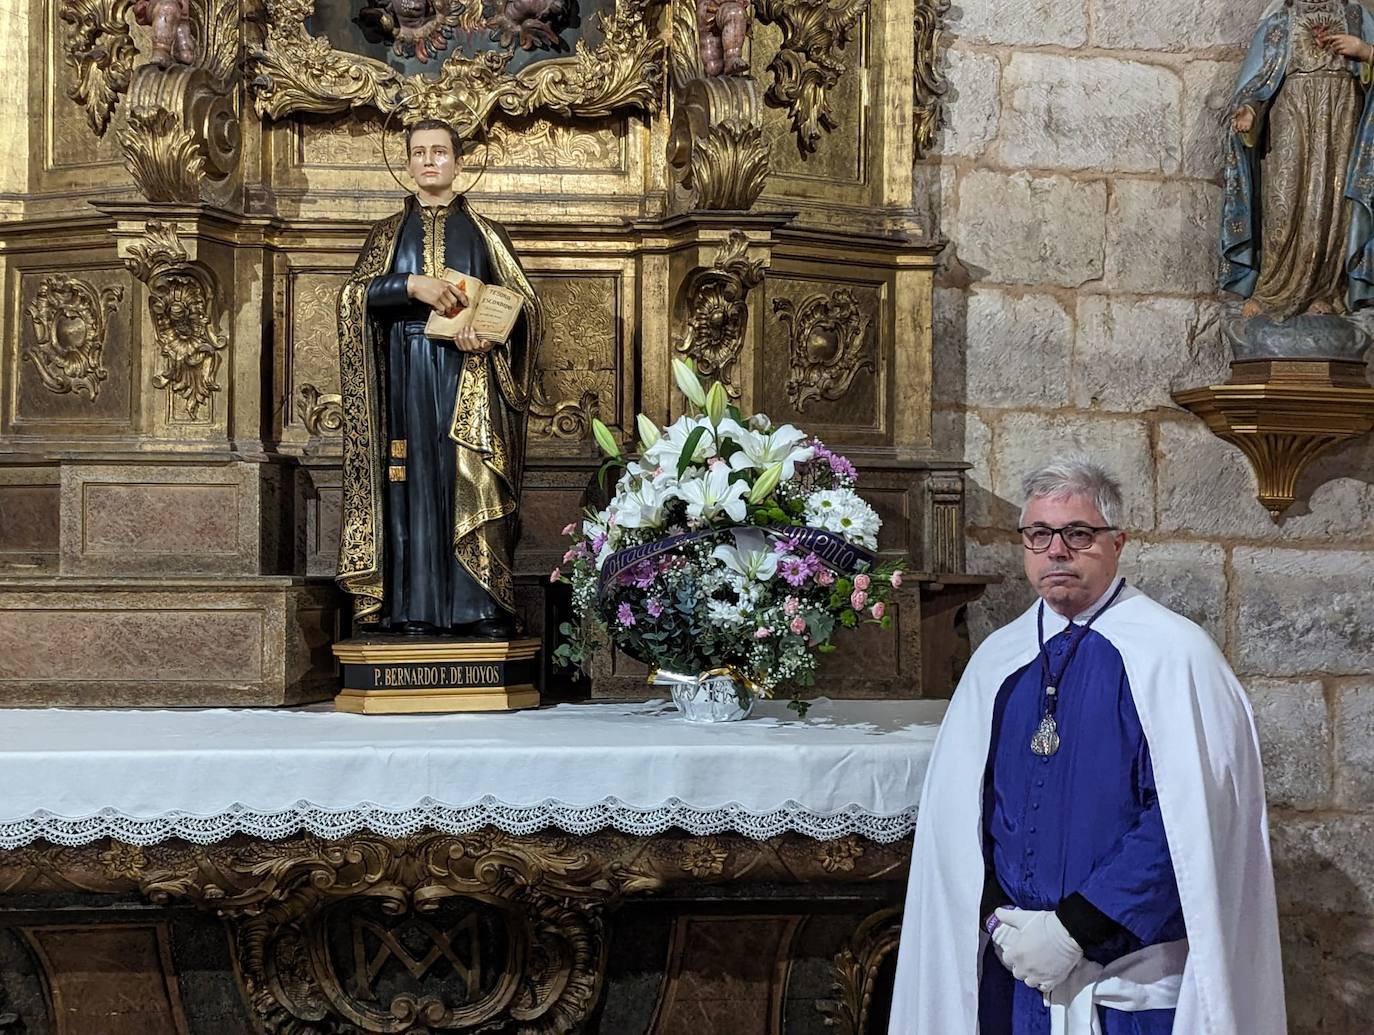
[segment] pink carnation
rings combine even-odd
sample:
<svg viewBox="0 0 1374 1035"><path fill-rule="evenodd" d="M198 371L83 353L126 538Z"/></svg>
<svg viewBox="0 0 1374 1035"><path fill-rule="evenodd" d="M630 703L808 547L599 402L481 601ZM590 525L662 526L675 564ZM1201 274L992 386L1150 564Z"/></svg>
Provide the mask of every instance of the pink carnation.
<svg viewBox="0 0 1374 1035"><path fill-rule="evenodd" d="M870 577L866 574L860 573L854 577L854 585L856 589L866 591L870 588L871 582Z"/></svg>
<svg viewBox="0 0 1374 1035"><path fill-rule="evenodd" d="M903 573L900 569L892 573L890 577L890 583L893 588L898 588L902 585L903 577Z"/></svg>
<svg viewBox="0 0 1374 1035"><path fill-rule="evenodd" d="M800 607L800 602L797 597L790 596L786 598L783 607L784 613L789 616L796 615Z"/></svg>
<svg viewBox="0 0 1374 1035"><path fill-rule="evenodd" d="M864 591L856 589L851 595L850 600L851 607L857 611L862 610L867 602L868 596Z"/></svg>
<svg viewBox="0 0 1374 1035"><path fill-rule="evenodd" d="M805 621L800 615L792 619L789 627L792 632L799 635L804 633L807 627Z"/></svg>
<svg viewBox="0 0 1374 1035"><path fill-rule="evenodd" d="M576 523L574 522L566 525L562 530L562 535L573 535L577 527Z"/></svg>
<svg viewBox="0 0 1374 1035"><path fill-rule="evenodd" d="M769 637L773 634L773 630L768 627L760 627L754 632L754 637L761 640Z"/></svg>
<svg viewBox="0 0 1374 1035"><path fill-rule="evenodd" d="M872 617L875 619L881 620L885 614L886 608L886 604L880 601L873 604L871 608Z"/></svg>
<svg viewBox="0 0 1374 1035"><path fill-rule="evenodd" d="M824 587L832 585L835 581L835 575L827 568L822 566L815 576L815 580L817 584Z"/></svg>
<svg viewBox="0 0 1374 1035"><path fill-rule="evenodd" d="M560 567L555 567L551 572L549 576L550 583L555 583L559 582L562 576L561 569Z"/></svg>

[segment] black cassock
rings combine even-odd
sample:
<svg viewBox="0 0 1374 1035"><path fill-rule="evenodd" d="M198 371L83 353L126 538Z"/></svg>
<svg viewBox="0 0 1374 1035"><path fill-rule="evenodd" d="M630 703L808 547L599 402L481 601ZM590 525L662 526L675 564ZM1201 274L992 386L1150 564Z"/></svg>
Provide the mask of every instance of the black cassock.
<svg viewBox="0 0 1374 1035"><path fill-rule="evenodd" d="M385 536L383 623L426 622L442 629L504 615L496 600L455 560L453 536L456 447L449 434L465 356L451 341L430 339L423 332L431 307L407 297L406 281L410 273L438 276L444 265L488 283L493 279L487 246L459 198L445 206L410 205L401 227L390 271L369 283L367 297L368 314L383 330L387 353L384 366L386 421L390 436L384 509Z"/></svg>

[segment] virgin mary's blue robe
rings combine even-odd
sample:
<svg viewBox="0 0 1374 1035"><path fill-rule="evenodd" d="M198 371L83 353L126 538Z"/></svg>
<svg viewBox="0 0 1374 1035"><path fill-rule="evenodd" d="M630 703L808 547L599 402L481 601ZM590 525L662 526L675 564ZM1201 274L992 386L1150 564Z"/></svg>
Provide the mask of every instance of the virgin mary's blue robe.
<svg viewBox="0 0 1374 1035"><path fill-rule="evenodd" d="M1224 161L1224 192L1220 241L1221 262L1219 277L1220 288L1250 298L1259 279L1261 261L1260 154L1232 129ZM1345 252L1347 281L1346 302L1351 311L1374 300L1374 89L1366 92L1362 114L1346 173L1343 195L1353 205ZM1282 7L1261 22L1253 38L1239 76L1240 85L1231 103L1230 114L1247 104L1262 113L1284 85L1290 58L1289 7ZM1346 32L1374 43L1374 17L1357 2L1345 2ZM1369 84L1370 66L1350 62L1351 73ZM1262 141L1261 123L1256 123L1252 144Z"/></svg>

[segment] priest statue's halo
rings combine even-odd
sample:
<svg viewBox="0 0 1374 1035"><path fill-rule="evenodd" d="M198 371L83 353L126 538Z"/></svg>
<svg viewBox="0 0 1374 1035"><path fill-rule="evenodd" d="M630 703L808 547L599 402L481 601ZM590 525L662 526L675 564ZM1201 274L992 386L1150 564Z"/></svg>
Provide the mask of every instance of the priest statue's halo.
<svg viewBox="0 0 1374 1035"><path fill-rule="evenodd" d="M404 112L403 124L408 124L428 118L436 118L453 125L463 139L467 139L460 126L444 111L431 111L432 103L423 103L417 90L416 95L391 110L384 119L381 131L381 147L384 163L393 180L407 193L416 193L397 174L390 160L388 145L388 136L393 127L393 119ZM444 98L443 108L459 106L465 109L471 117L470 125L480 130L482 139L483 159L481 167L472 181L462 190L454 193L463 197L475 187L487 170L491 153L489 133L484 121L478 118L471 107L454 97Z"/></svg>

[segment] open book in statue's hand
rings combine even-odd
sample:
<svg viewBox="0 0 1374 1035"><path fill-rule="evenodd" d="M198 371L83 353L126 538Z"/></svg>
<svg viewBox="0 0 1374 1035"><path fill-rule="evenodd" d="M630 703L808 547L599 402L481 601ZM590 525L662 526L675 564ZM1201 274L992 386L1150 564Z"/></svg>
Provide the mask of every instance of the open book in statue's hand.
<svg viewBox="0 0 1374 1035"><path fill-rule="evenodd" d="M522 310L524 300L520 294L497 285L487 284L468 274L463 274L446 267L441 278L456 285L469 302L453 315L445 315L436 311L431 313L426 323L425 333L430 338L453 340L459 332L470 327L481 339L500 343L506 341Z"/></svg>

